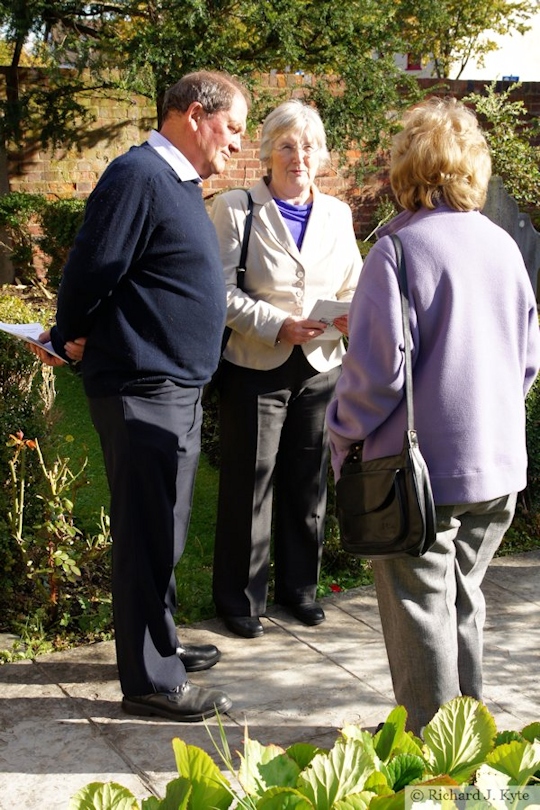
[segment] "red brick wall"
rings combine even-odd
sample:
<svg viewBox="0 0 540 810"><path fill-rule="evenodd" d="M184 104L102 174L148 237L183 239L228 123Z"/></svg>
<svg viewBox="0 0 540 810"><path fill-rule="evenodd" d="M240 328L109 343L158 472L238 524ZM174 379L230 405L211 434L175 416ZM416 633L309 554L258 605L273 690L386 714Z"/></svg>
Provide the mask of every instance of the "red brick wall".
<svg viewBox="0 0 540 810"><path fill-rule="evenodd" d="M88 103L96 118L95 122L82 132L77 146L50 152L29 145L24 151L8 153L8 178L10 190L36 192L58 197L86 198L109 162L134 144L142 142L156 122L154 106L143 97L127 96L123 98L97 98ZM318 180L321 190L346 200L352 206L357 236L365 238L375 226L374 210L381 195L390 193L382 178L373 178L366 187L359 189L343 169L339 169L337 156L333 156L331 163ZM250 140L246 138L239 156L231 160L225 174L205 181L203 188L206 197L210 197L221 190L237 186L250 186L261 176L262 169L258 156L258 139ZM276 74L266 77L266 85L277 93L287 90L292 97L301 96L311 82L311 77L286 74ZM514 98L521 98L532 115L540 116L540 83L524 83ZM448 90L440 91L462 97L472 92L481 92L487 83L460 80L446 82ZM437 86L437 80L421 79L420 84L427 89ZM351 152L350 161L354 161L355 155ZM0 84L3 78L0 68Z"/></svg>

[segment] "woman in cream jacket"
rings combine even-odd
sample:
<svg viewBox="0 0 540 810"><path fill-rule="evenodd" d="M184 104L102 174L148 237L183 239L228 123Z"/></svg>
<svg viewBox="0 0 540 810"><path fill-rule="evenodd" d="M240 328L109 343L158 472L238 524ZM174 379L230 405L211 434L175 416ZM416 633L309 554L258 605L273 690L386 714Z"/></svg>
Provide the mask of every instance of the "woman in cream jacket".
<svg viewBox="0 0 540 810"><path fill-rule="evenodd" d="M224 354L220 394L221 467L214 567L214 601L229 630L248 639L264 634L260 617L265 614L273 534L275 601L286 606L297 619L313 626L325 620L323 610L315 601L324 531L328 453L324 416L339 374L344 348L339 332L347 333L347 315L334 320L335 329L308 316L317 300L351 301L362 266L348 205L318 191L313 182L320 166L328 159L323 123L314 109L298 101L288 101L276 108L262 124L261 158L268 172L250 191L253 201L253 220L249 241L243 290L237 286L237 270L247 213L247 193L240 189L221 194L214 203L212 217L218 236L226 279L228 299L227 325L233 329Z"/></svg>

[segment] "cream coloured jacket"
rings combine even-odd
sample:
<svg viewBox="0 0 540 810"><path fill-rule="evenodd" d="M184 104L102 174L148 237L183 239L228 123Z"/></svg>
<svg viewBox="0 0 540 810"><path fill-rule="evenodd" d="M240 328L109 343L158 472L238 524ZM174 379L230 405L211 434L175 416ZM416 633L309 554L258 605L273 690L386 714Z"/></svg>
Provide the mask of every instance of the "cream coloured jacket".
<svg viewBox="0 0 540 810"><path fill-rule="evenodd" d="M312 187L313 204L300 252L263 179L251 189L254 206L253 219L247 254L244 292L238 288L236 278L247 211L247 193L239 188L217 196L210 214L217 231L227 288L227 323L233 330L224 353L226 360L243 367L261 370L270 370L284 364L294 348L287 342L275 343L282 323L290 316L307 317L317 299L352 301L362 264L353 229L351 210L347 204ZM340 365L344 351L343 340L315 339L301 346L312 367L322 373Z"/></svg>

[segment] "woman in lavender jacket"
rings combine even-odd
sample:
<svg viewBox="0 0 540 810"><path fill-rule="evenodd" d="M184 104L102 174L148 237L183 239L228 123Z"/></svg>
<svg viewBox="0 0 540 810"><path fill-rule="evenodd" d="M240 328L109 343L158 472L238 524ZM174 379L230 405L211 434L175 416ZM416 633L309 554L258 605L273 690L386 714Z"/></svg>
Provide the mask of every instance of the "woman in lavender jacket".
<svg viewBox="0 0 540 810"><path fill-rule="evenodd" d="M406 261L410 300L415 420L420 446L429 468L437 511L437 542L425 556L372 562L384 635L397 702L407 708L409 728L419 735L441 704L461 694L482 700L482 635L486 607L481 586L485 571L513 518L517 493L526 486L525 397L540 367L540 341L536 300L519 250L512 237L481 214L491 170L488 148L473 113L453 99L431 99L409 110L393 145L390 176L394 195L405 210L379 232L379 240L369 254L354 297L349 318L349 346L327 418L336 480L351 442L365 438L364 459L395 454L401 450L406 421L404 394L403 334L395 252L389 234L399 233Z"/></svg>

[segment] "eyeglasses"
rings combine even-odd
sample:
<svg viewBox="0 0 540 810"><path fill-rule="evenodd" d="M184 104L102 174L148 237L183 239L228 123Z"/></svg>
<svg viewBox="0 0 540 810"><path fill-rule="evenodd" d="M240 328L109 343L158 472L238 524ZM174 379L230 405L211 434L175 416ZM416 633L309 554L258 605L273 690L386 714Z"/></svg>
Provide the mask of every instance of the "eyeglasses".
<svg viewBox="0 0 540 810"><path fill-rule="evenodd" d="M276 152L277 152L284 157L290 157L296 153L302 154L306 157L309 157L315 154L320 149L316 145L307 143L308 144L298 144L286 143L274 148Z"/></svg>

